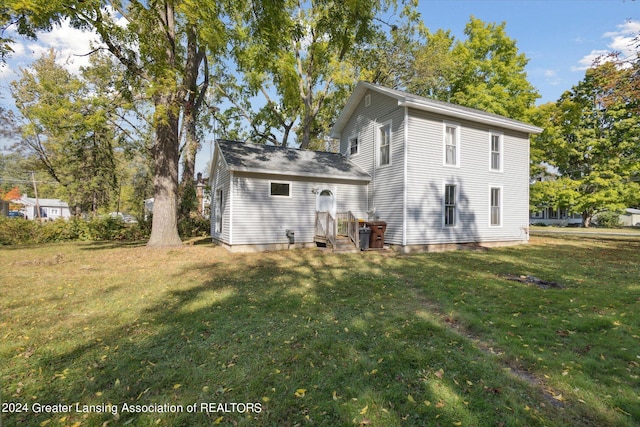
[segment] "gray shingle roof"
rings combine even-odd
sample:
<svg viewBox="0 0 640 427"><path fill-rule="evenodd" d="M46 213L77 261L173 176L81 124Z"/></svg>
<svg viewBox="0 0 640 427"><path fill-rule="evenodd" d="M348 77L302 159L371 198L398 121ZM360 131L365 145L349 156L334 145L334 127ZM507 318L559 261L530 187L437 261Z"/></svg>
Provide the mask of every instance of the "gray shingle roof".
<svg viewBox="0 0 640 427"><path fill-rule="evenodd" d="M236 171L282 175L370 181L370 176L366 172L343 156L336 153L294 149L283 147L224 140L218 140L217 145L229 170Z"/></svg>

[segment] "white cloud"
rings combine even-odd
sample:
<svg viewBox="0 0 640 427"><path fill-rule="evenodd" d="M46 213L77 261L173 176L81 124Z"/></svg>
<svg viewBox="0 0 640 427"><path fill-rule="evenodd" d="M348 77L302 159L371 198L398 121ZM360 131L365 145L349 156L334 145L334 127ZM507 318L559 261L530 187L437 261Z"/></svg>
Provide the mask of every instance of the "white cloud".
<svg viewBox="0 0 640 427"><path fill-rule="evenodd" d="M633 58L637 56L639 52L638 45L640 42L637 38L640 33L640 21L629 20L624 23L617 26L617 31L611 31L603 34L601 38L608 39L607 49L603 49L593 50L578 61L578 65L572 66L570 71L583 71L593 66L595 60L601 57L601 61L607 61L612 59L606 57L606 55L616 52L620 54L622 58Z"/></svg>
<svg viewBox="0 0 640 427"><path fill-rule="evenodd" d="M600 58L604 58L605 62L607 60L605 56L612 52L608 50L593 50L578 61L578 65L571 66L571 71L584 71L592 67L596 59Z"/></svg>

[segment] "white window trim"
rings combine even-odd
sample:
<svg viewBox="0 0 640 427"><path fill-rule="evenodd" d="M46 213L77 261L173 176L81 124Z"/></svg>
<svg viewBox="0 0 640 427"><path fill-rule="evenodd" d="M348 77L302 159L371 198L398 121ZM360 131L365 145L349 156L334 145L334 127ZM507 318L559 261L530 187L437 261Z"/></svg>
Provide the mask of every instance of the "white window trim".
<svg viewBox="0 0 640 427"><path fill-rule="evenodd" d="M504 135L502 132L494 131L490 131L489 136L489 169L491 172L502 173L504 165ZM499 168L495 170L492 166L493 150L492 152L493 144L493 137L498 135L499 139Z"/></svg>
<svg viewBox="0 0 640 427"><path fill-rule="evenodd" d="M361 140L359 136L360 135L356 133L352 135L348 138L347 156L349 157L353 157L357 156L360 152L360 144ZM355 139L358 141L356 153L351 153L351 141Z"/></svg>
<svg viewBox="0 0 640 427"><path fill-rule="evenodd" d="M379 124L376 129L376 142L377 164L377 168L383 168L388 167L392 165L392 158L393 136L393 129L392 120L388 120ZM380 136L382 127L383 128L389 125L389 162L385 164L381 164L381 140Z"/></svg>
<svg viewBox="0 0 640 427"><path fill-rule="evenodd" d="M451 168L460 168L461 162L461 124L454 122L443 121L443 141L442 145L443 159L443 166ZM456 129L456 164L448 164L446 159L447 145L447 127L451 127Z"/></svg>
<svg viewBox="0 0 640 427"><path fill-rule="evenodd" d="M292 194L293 186L291 181L269 181L269 188L268 186L269 197L274 198L292 198ZM289 186L289 195L286 196L282 195L272 195L271 192L271 185L274 184L288 184Z"/></svg>
<svg viewBox="0 0 640 427"><path fill-rule="evenodd" d="M459 224L459 184L451 182L443 181L442 190L442 227L448 229L457 228ZM454 208L455 206L454 215L454 225L446 225L446 190L447 186L455 186L455 191Z"/></svg>
<svg viewBox="0 0 640 427"><path fill-rule="evenodd" d="M503 227L504 221L504 190L502 185L489 184L488 199L488 223L490 228L499 228ZM499 189L499 200L499 206L500 224L492 224L492 207L491 203L492 191L494 189Z"/></svg>

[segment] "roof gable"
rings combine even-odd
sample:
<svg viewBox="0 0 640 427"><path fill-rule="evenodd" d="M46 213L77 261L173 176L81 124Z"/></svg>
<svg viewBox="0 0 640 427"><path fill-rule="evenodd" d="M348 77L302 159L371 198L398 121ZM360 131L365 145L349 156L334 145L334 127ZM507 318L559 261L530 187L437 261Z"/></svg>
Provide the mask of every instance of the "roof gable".
<svg viewBox="0 0 640 427"><path fill-rule="evenodd" d="M397 100L399 107L408 107L440 114L453 118L462 119L506 129L514 130L532 134L537 134L542 132L541 128L502 116L433 99L427 98L369 83L360 81L336 121L331 133L332 138L339 138L344 128L364 96L368 90L383 94Z"/></svg>
<svg viewBox="0 0 640 427"><path fill-rule="evenodd" d="M365 181L370 181L369 174L340 154L327 152L293 149L284 147L225 140L218 140L216 145L218 151L222 157L226 166L230 171L234 171L294 176L328 178Z"/></svg>

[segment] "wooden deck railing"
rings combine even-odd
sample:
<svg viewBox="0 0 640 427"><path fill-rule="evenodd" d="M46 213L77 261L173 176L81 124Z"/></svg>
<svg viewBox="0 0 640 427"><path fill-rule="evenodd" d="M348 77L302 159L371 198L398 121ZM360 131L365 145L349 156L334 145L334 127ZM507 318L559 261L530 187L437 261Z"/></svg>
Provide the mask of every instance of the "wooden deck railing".
<svg viewBox="0 0 640 427"><path fill-rule="evenodd" d="M350 211L337 213L335 220L329 212L316 212L315 225L315 232L316 240L331 244L335 249L337 236L348 236L357 248L359 248L359 236L358 221Z"/></svg>
<svg viewBox="0 0 640 427"><path fill-rule="evenodd" d="M315 225L315 234L316 238L324 239L324 242L331 244L332 248L336 246L337 229L337 222L329 212L316 212Z"/></svg>

